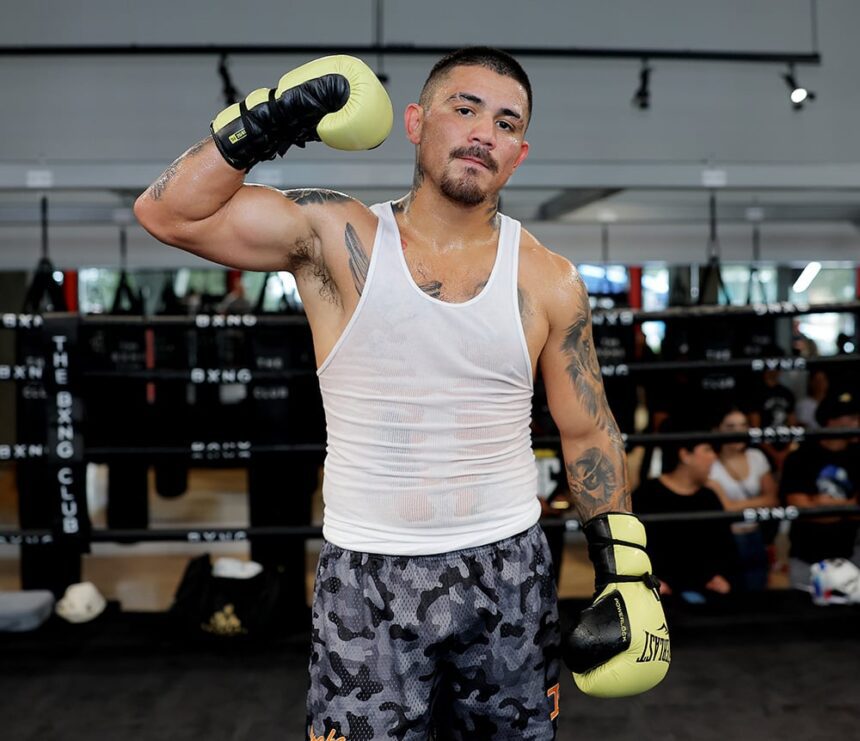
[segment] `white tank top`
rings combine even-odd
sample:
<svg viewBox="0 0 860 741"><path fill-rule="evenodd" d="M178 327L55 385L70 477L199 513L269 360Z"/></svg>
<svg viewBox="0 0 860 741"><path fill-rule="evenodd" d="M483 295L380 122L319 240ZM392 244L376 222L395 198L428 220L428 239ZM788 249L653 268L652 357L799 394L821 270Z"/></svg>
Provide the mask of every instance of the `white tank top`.
<svg viewBox="0 0 860 741"><path fill-rule="evenodd" d="M379 220L365 286L352 318L318 372L327 423L327 452L324 471L324 537L338 547L365 552L395 555L425 555L478 546L509 537L531 527L541 516L537 493L537 471L531 444L530 424L533 387L531 363L518 308L517 281L520 224L502 215L497 253L489 281L480 293L464 303L445 303L425 293L414 283L402 250L399 230L389 203L371 207Z"/></svg>

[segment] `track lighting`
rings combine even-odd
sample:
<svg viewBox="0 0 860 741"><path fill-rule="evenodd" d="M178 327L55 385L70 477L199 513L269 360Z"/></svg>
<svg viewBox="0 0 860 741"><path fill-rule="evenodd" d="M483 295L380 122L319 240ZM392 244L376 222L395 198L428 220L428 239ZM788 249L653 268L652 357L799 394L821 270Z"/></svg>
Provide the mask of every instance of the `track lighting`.
<svg viewBox="0 0 860 741"><path fill-rule="evenodd" d="M647 59L643 59L641 65L639 79L639 86L632 99L632 105L642 110L646 110L650 108L650 77L651 69L648 65Z"/></svg>
<svg viewBox="0 0 860 741"><path fill-rule="evenodd" d="M795 110L803 109L805 100L814 100L816 97L815 93L798 84L796 79L794 65L789 63L788 72L783 74L782 76L790 92L790 99Z"/></svg>

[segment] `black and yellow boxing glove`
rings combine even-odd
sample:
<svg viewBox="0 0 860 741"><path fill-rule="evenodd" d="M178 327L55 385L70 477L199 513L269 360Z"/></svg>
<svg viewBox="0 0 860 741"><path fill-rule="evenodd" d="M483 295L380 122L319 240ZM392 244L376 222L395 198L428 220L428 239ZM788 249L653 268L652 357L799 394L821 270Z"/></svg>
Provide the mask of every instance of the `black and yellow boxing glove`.
<svg viewBox="0 0 860 741"><path fill-rule="evenodd" d="M259 162L283 155L291 145L303 146L308 141L321 141L334 148L344 150L358 150L371 149L381 144L390 132L393 120L392 104L383 86L373 71L359 59L343 54L314 60L285 74L276 88L255 90L242 101L226 108L217 115L211 125L212 136L219 150L229 164L235 168L247 171Z"/></svg>
<svg viewBox="0 0 860 741"><path fill-rule="evenodd" d="M595 569L595 601L579 615L578 623L562 637L562 653L578 687L587 694L603 698L633 696L651 689L663 679L668 670L671 657L668 631L659 593L659 582L651 572L651 562L645 550L646 538L643 525L633 514L609 513L592 518L582 527L587 539L589 556Z"/></svg>

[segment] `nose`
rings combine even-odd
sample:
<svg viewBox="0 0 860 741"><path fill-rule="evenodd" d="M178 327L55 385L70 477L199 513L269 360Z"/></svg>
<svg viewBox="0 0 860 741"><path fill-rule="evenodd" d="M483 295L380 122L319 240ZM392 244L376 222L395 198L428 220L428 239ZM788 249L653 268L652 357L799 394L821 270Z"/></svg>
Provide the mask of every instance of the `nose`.
<svg viewBox="0 0 860 741"><path fill-rule="evenodd" d="M490 149L494 148L495 144L495 123L492 116L483 115L475 116L475 120L469 135L469 142Z"/></svg>

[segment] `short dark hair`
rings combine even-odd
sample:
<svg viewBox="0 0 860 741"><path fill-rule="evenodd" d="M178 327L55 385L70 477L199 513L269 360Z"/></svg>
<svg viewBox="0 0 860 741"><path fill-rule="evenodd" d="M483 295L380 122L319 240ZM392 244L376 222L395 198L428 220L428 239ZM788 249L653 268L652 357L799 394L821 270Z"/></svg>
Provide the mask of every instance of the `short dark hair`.
<svg viewBox="0 0 860 741"><path fill-rule="evenodd" d="M517 60L509 54L497 48L482 46L473 46L459 49L449 53L440 59L432 68L422 88L419 102L425 109L435 89L436 82L447 74L453 68L459 66L480 66L491 70L501 75L513 78L523 86L527 94L528 108L528 116L530 120L533 107L533 98L531 85L527 74Z"/></svg>
<svg viewBox="0 0 860 741"><path fill-rule="evenodd" d="M697 439L694 433L703 431L701 423L697 423L692 415L683 414L668 418L660 425L659 433L672 433L684 435L684 439L676 441L666 441L659 443L662 459L661 464L663 473L671 473L681 464L680 451L685 450L690 453L700 444L712 444L707 440Z"/></svg>

